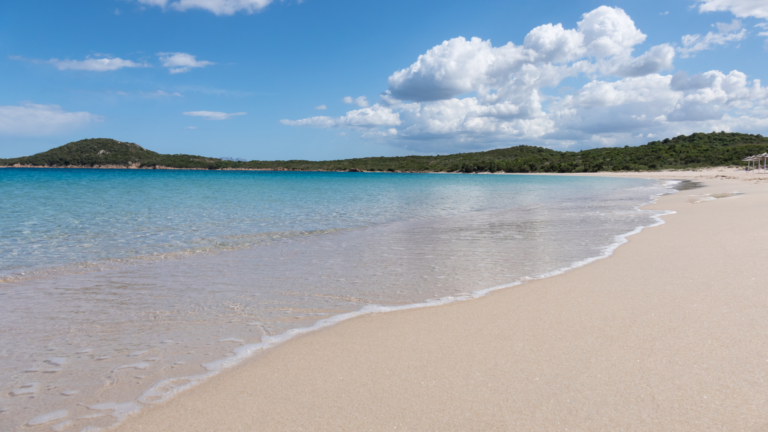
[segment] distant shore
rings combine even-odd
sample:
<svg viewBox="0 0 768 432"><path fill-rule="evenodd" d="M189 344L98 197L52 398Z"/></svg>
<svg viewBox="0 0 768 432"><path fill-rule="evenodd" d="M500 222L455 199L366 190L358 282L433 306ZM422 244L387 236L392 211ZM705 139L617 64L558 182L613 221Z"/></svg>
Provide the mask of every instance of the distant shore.
<svg viewBox="0 0 768 432"><path fill-rule="evenodd" d="M502 290L480 299L443 306L360 317L317 332L295 338L190 391L127 420L117 431L304 430L618 430L758 430L768 424L768 368L768 341L763 334L768 325L768 299L765 295L762 272L768 249L765 210L768 206L768 176L723 168L688 172L614 173L600 175L696 180L705 187L665 196L646 208L672 210L677 213L664 217L666 224L643 231L609 258L560 275Z"/></svg>
<svg viewBox="0 0 768 432"><path fill-rule="evenodd" d="M107 169L130 170L184 170L207 171L271 171L282 172L286 171L299 172L347 172L370 173L410 173L433 174L464 174L487 175L545 175L586 176L609 176L624 177L657 178L661 179L670 178L699 178L715 173L722 173L722 175L732 175L736 173L740 173L757 178L762 174L755 172L746 172L744 168L729 166L674 170L642 171L606 171L582 173L544 173L534 172L530 173L484 172L469 173L459 172L411 171L368 171L356 169L342 170L302 170L283 168L219 168L215 169L201 168L179 168L160 166L151 167L143 166L102 165L90 166L69 165L65 166L37 166L16 164L12 166L0 166L0 168L15 169L21 168L56 169Z"/></svg>
<svg viewBox="0 0 768 432"><path fill-rule="evenodd" d="M484 151L438 155L383 156L316 161L302 160L262 160L240 161L185 154L162 154L145 148L137 144L108 138L91 138L68 143L34 155L0 159L0 165L20 167L65 167L126 169L168 169L173 168L207 170L248 170L401 172L418 173L426 172L499 173L563 173L637 171L722 166L746 166L745 158L768 151L768 138L758 135L737 133L711 132L677 136L636 146L602 147L577 151L561 151L537 146L521 145Z"/></svg>
<svg viewBox="0 0 768 432"><path fill-rule="evenodd" d="M9 166L4 166L0 165L0 168L17 169L35 168L44 169L107 169L130 170L187 170L210 171L284 171L307 172L359 172L394 173L398 172L403 173L434 173L429 171L369 171L355 169L343 170L303 170L284 168L216 168L212 169L208 168L181 168L162 166L139 166L138 164L130 166L118 165L97 165L93 166L77 165L55 166L41 166L16 164Z"/></svg>

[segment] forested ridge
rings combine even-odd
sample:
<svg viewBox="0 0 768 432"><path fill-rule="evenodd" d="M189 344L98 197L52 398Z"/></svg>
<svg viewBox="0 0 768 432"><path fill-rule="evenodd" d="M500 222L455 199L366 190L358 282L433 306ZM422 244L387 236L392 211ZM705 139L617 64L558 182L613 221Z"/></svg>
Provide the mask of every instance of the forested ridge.
<svg viewBox="0 0 768 432"><path fill-rule="evenodd" d="M768 138L758 135L719 132L715 133L699 133L651 142L638 146L611 147L577 151L558 151L545 148L525 145L487 151L436 156L377 157L324 161L308 161L302 160L237 162L208 157L180 154L168 155L147 150L136 144L101 138L77 141L31 156L0 160L0 166L91 167L173 168L355 171L426 172L508 172L512 173L557 172L637 171L671 169L685 169L716 166L744 166L742 159L751 155L768 152Z"/></svg>

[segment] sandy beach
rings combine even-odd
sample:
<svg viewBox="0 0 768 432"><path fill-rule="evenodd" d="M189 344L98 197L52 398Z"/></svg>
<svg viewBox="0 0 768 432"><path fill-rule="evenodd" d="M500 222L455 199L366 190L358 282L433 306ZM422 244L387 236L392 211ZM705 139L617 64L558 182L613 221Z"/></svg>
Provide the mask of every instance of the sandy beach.
<svg viewBox="0 0 768 432"><path fill-rule="evenodd" d="M723 168L702 171L616 174L612 175L696 180L705 186L663 197L648 208L676 211L663 219L667 222L634 236L612 256L561 275L530 282L469 301L427 308L364 316L290 340L162 404L156 405L127 420L116 431L439 430L768 430L768 295L765 268L768 257L768 176Z"/></svg>

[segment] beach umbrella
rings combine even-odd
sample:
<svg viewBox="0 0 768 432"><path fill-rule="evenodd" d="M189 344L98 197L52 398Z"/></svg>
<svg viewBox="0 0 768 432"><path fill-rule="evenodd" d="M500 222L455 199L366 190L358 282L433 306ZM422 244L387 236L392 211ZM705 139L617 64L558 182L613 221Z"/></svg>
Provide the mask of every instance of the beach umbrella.
<svg viewBox="0 0 768 432"><path fill-rule="evenodd" d="M754 156L749 156L743 159L743 161L748 162L747 171L750 171L750 169L753 165L753 162L759 160L757 155L752 155Z"/></svg>

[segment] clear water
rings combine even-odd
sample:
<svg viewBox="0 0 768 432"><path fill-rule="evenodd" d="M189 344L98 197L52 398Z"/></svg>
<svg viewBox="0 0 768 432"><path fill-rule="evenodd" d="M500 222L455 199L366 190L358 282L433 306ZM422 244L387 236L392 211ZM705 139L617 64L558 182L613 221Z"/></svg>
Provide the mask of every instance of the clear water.
<svg viewBox="0 0 768 432"><path fill-rule="evenodd" d="M110 426L127 414L191 385L297 331L367 311L467 297L482 290L544 275L608 253L627 232L656 223L658 213L636 209L667 189L651 180L540 176L340 173L5 169L0 174L0 430L48 430L74 430Z"/></svg>

